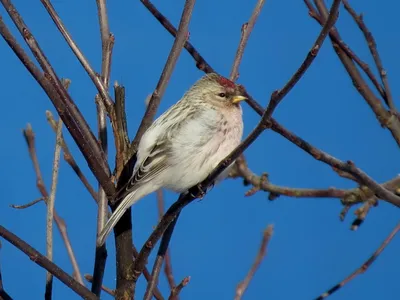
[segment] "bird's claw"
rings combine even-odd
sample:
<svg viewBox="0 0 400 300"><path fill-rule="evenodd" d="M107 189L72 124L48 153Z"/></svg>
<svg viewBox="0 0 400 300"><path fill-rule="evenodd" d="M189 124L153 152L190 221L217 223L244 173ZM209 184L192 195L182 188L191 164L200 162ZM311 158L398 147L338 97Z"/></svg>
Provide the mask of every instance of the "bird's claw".
<svg viewBox="0 0 400 300"><path fill-rule="evenodd" d="M194 198L198 198L199 200L203 199L203 198L205 195L206 194L202 185L200 183L196 185L197 190L198 190L196 194L190 193L190 195Z"/></svg>

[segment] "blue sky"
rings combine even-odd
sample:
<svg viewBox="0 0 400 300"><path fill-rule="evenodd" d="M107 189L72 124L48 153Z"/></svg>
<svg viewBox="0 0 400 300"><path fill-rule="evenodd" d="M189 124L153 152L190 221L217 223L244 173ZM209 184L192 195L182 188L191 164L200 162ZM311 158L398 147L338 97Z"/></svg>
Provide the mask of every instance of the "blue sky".
<svg viewBox="0 0 400 300"><path fill-rule="evenodd" d="M191 282L182 292L181 299L232 299L238 282L243 279L252 263L259 246L263 229L269 224L275 224L275 233L270 243L267 256L250 285L243 299L312 299L347 276L371 255L398 222L398 212L396 208L383 202L371 211L365 223L355 232L349 230L353 218L351 212L344 222L339 222L340 201L336 199L298 199L282 197L273 202L268 201L267 194L260 192L249 198L243 197L246 190L241 180L228 180L216 187L201 201L194 202L185 209L177 225L171 244L172 262L176 281L191 275ZM358 94L327 40L311 68L276 110L275 118L286 127L323 150L343 160L352 160L377 181L384 182L397 175L399 162L398 149L389 132L381 128L370 109ZM37 149L46 184L49 189L55 137L45 119L45 110L55 111L49 100L2 39L0 52L3 113L0 122L3 134L3 145L0 149L1 166L0 177L4 188L0 189L0 219L3 224L44 254L46 209L43 203L22 211L9 208L9 204L28 202L40 196L35 185L35 176L21 131L29 121L36 133ZM271 92L282 87L302 62L320 30L320 26L310 18L303 1L267 1L252 35L241 66L239 80L262 105L266 106ZM110 26L116 38L111 79L126 86L129 133L132 138L145 110L144 100L154 89L173 42L172 38L139 1L127 0L108 3ZM273 183L293 187L325 188L330 187L353 188L355 183L338 177L328 166L318 162L275 133L267 131L245 152L250 168L257 173L268 172ZM221 0L196 2L190 29L190 41L218 72L228 77L240 35L241 25L248 20L256 1ZM13 1L59 75L72 79L71 95L94 129L96 124L94 97L96 90L55 27L39 1ZM56 204L57 211L67 222L69 233L82 273L91 273L93 269L97 206L64 160L61 165ZM399 5L393 1L382 5L377 1L355 2L357 12L364 12L365 20L375 37L388 74L395 102L399 106L400 87L395 84L400 72L397 14ZM400 291L398 287L400 239L395 238L370 269L334 295L330 299L397 299ZM101 49L95 1L72 1L58 0L53 3L73 37L96 70L100 70ZM15 299L40 298L44 294L45 272L7 242L3 242L0 256L4 287ZM183 51L161 104L159 114L167 109L202 75L189 55ZM139 248L157 223L156 195L150 195L134 207L133 214L135 243ZM344 40L368 63L372 61L362 35L348 14L341 7L338 27ZM158 1L154 3L174 24L178 23L184 1ZM72 268L59 235L55 230L55 262L69 273ZM107 268L104 283L112 289L115 285L114 252L113 242L109 239ZM74 293L56 279L53 287L55 299L78 299ZM259 122L259 116L244 104L245 135ZM81 167L88 173L87 165L67 133L68 143ZM169 290L163 275L159 286L166 296ZM178 195L166 193L167 206L174 202ZM144 292L145 283L142 277L138 288L139 299ZM0 13L16 34L10 20L1 6ZM93 177L89 175L92 185L96 184Z"/></svg>

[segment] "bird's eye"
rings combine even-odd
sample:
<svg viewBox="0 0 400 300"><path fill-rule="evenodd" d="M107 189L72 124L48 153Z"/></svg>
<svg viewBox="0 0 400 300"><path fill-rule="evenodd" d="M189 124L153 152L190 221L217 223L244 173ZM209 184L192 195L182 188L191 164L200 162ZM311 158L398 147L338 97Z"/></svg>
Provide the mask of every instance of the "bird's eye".
<svg viewBox="0 0 400 300"><path fill-rule="evenodd" d="M224 93L219 93L218 96L224 98L226 97L226 94Z"/></svg>

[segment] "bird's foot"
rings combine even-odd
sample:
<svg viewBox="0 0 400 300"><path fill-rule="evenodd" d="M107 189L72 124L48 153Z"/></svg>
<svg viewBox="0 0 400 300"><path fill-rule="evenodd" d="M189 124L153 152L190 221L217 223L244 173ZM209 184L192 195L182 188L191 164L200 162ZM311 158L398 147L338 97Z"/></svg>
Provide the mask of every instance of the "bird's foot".
<svg viewBox="0 0 400 300"><path fill-rule="evenodd" d="M205 197L206 192L205 192L203 187L200 182L199 184L196 185L196 187L198 191L194 194L195 193L190 193L190 195L194 198L198 198L199 200L203 199L204 195Z"/></svg>

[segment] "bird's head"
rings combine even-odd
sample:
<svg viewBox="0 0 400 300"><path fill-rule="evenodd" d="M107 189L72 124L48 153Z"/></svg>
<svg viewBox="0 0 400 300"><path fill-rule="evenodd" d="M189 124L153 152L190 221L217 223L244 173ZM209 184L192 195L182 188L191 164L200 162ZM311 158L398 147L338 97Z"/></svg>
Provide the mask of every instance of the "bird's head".
<svg viewBox="0 0 400 300"><path fill-rule="evenodd" d="M238 107L240 102L247 99L243 94L243 90L239 88L239 86L230 80L222 76L215 73L211 73L206 75L196 82L192 88L192 92L200 94L201 99L206 102L219 107Z"/></svg>

